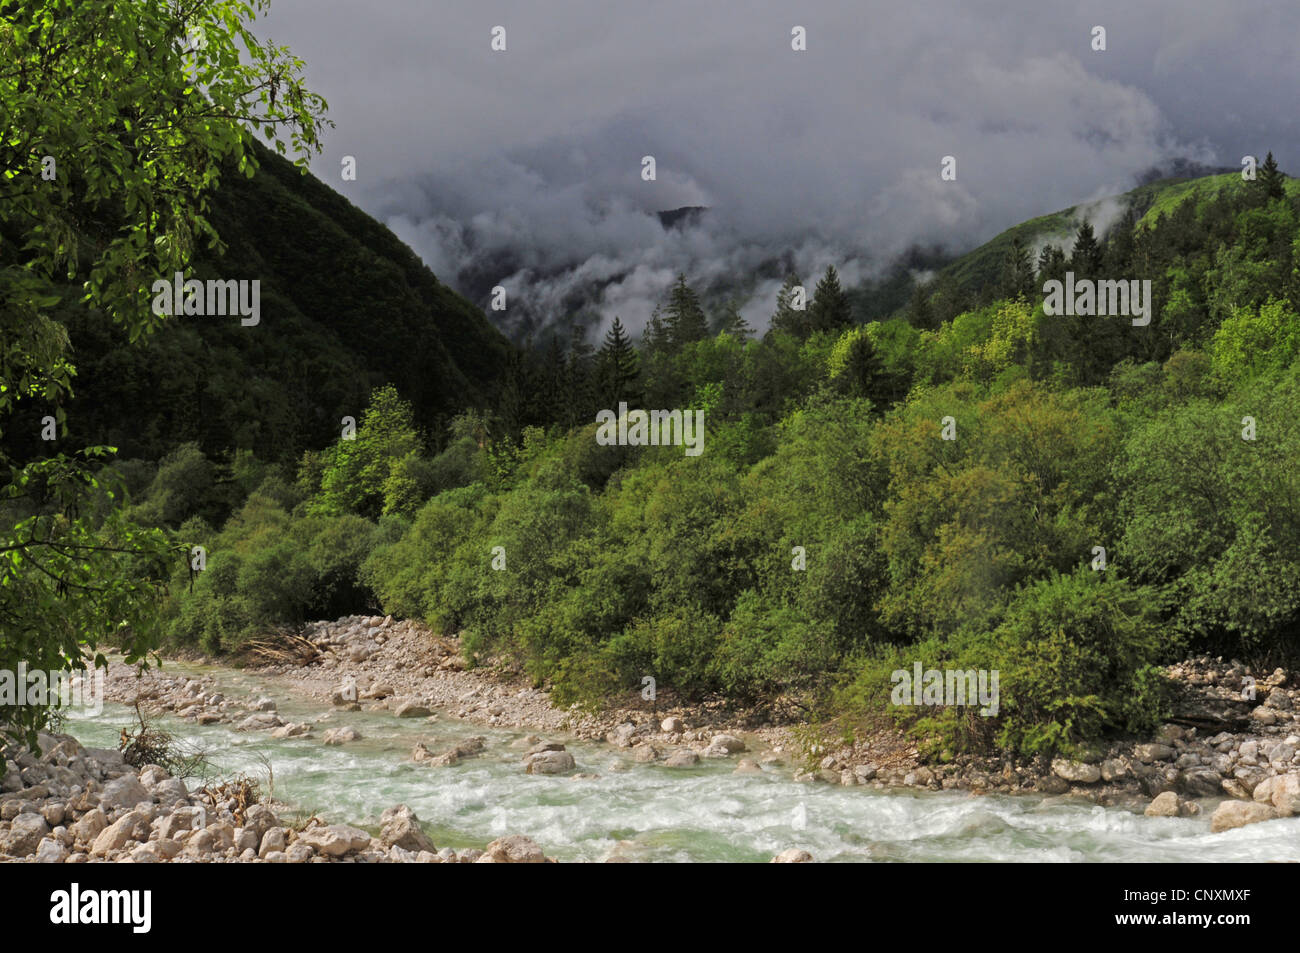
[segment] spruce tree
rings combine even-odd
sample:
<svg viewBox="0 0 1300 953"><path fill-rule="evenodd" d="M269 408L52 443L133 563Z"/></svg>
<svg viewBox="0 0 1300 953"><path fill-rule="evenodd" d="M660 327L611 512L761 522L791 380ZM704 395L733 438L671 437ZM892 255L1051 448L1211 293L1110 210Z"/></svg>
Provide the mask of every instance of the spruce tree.
<svg viewBox="0 0 1300 953"><path fill-rule="evenodd" d="M656 305L644 332L641 341L642 347L648 356L667 352L669 348L668 330L666 326L661 306Z"/></svg>
<svg viewBox="0 0 1300 953"><path fill-rule="evenodd" d="M715 319L714 328L715 333L726 333L743 341L753 334L753 331L743 317L733 299L726 302Z"/></svg>
<svg viewBox="0 0 1300 953"><path fill-rule="evenodd" d="M827 331L840 329L852 325L852 311L847 296L841 287L836 270L833 265L828 267L822 279L817 284L812 302L809 307L809 319L808 324L811 331Z"/></svg>
<svg viewBox="0 0 1300 953"><path fill-rule="evenodd" d="M590 422L594 415L591 373L592 357L594 350L586 341L586 327L580 322L575 322L571 329L569 351L567 356L565 377L567 424L570 428Z"/></svg>
<svg viewBox="0 0 1300 953"><path fill-rule="evenodd" d="M687 284L684 273L680 273L670 293L668 303L665 309L665 320L670 348L676 353L684 346L708 337L707 319L696 294Z"/></svg>
<svg viewBox="0 0 1300 953"><path fill-rule="evenodd" d="M794 289L801 286L801 282L797 274L791 273L785 280L777 296L777 306L770 322L769 331L777 331L787 333L802 338L807 336L807 317L806 304L804 310L796 310L792 305L795 293Z"/></svg>
<svg viewBox="0 0 1300 953"><path fill-rule="evenodd" d="M596 374L598 393L604 407L615 409L621 400L636 405L638 397L637 383L639 375L638 356L618 316L615 316L596 360Z"/></svg>
<svg viewBox="0 0 1300 953"><path fill-rule="evenodd" d="M1067 264L1064 252L1059 246L1049 244L1040 251L1037 263L1037 286L1041 290L1043 284L1049 280L1064 280Z"/></svg>
<svg viewBox="0 0 1300 953"><path fill-rule="evenodd" d="M1034 272L1029 252L1020 237L1016 236L1006 254L998 292L1000 296L1013 299L1018 298L1028 299L1033 294Z"/></svg>
<svg viewBox="0 0 1300 953"><path fill-rule="evenodd" d="M1095 236L1094 229L1090 222L1084 221L1079 227L1070 260L1070 269L1075 273L1076 279L1097 277L1102 265L1102 249Z"/></svg>
<svg viewBox="0 0 1300 953"><path fill-rule="evenodd" d="M913 284L912 295L908 306L907 317L908 323L921 330L933 330L936 326L933 320L933 312L930 305L930 296L925 285L918 281Z"/></svg>
<svg viewBox="0 0 1300 953"><path fill-rule="evenodd" d="M1284 176L1280 171L1271 151L1269 151L1264 162L1259 168L1257 182L1266 200L1280 199L1285 195Z"/></svg>

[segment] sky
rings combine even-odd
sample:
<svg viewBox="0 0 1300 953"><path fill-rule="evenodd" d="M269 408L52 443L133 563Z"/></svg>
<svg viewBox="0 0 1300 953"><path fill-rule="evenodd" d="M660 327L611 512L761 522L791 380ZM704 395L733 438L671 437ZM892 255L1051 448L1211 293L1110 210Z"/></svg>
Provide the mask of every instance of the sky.
<svg viewBox="0 0 1300 953"><path fill-rule="evenodd" d="M809 286L829 263L850 285L879 274L914 243L964 252L1022 220L1093 201L1131 189L1139 174L1177 158L1239 169L1242 156L1273 150L1284 172L1300 168L1300 122L1294 105L1300 70L1300 5L1289 0L1126 0L1099 2L944 0L889 4L868 0L679 0L579 2L575 0L377 0L361 5L333 0L275 0L254 32L288 46L307 63L307 82L327 99L335 123L311 169L406 241L441 279L487 307L486 289L498 284L507 291L502 327L549 320L584 300L606 328L615 314L638 331L679 270L700 288L741 287L741 310L753 327L766 327L779 281L760 276L784 255ZM665 230L652 213L689 205L709 207L694 226ZM344 155L356 157L357 181L341 181ZM642 180L642 156L655 156L656 181ZM956 159L956 180L940 178L944 156ZM795 26L806 29L806 51L791 49ZM496 26L505 27L505 52L490 49ZM1104 26L1106 50L1093 50L1095 26Z"/></svg>

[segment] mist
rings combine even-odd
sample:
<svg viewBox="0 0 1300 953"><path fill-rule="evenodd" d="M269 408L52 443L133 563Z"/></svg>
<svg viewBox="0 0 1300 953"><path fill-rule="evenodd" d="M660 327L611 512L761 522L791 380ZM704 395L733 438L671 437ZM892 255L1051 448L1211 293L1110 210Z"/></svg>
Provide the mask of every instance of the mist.
<svg viewBox="0 0 1300 953"><path fill-rule="evenodd" d="M492 286L506 289L508 310L488 315L516 336L581 311L603 328L616 315L638 332L679 271L706 295L735 297L750 325L765 328L782 275L791 268L810 286L829 263L849 286L881 273L913 244L963 252L1022 220L1085 202L1100 232L1121 210L1104 199L1132 188L1141 173L1176 159L1238 168L1241 156L1273 149L1285 170L1300 138L1288 100L1298 54L1279 38L1298 35L1300 11L1257 2L1190 10L1187 3L1094 3L1082 12L1051 11L1036 3L940 3L870 12L851 2L712 4L669 2L627 8L575 2L440 5L394 0L365 13L308 0L275 0L271 34L307 60L309 81L328 98L336 125L312 170L395 231L447 283L486 308ZM665 228L655 213L687 206L708 208L688 225ZM340 181L343 155L357 157L357 181ZM948 154L956 158L956 181L940 180L940 162ZM507 28L507 51L490 50L490 29ZM807 51L791 50L791 29L807 29ZM641 159L655 157L657 180L642 181ZM1093 26L1106 28L1106 50L1093 50Z"/></svg>

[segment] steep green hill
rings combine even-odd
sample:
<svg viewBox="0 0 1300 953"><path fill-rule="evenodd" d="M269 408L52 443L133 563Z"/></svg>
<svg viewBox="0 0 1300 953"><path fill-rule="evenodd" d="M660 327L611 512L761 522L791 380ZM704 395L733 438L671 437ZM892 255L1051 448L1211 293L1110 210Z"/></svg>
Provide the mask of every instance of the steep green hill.
<svg viewBox="0 0 1300 953"><path fill-rule="evenodd" d="M79 441L116 444L124 457L158 457L181 442L197 441L208 455L249 448L262 460L282 460L337 438L342 416L358 417L373 386L391 381L412 404L419 425L438 432L440 422L469 406L486 406L510 346L477 308L444 285L386 228L319 181L259 145L260 170L251 180L229 171L214 197L210 217L227 248L223 255L202 251L191 270L193 277L261 280L261 321L256 327L243 327L237 317L177 316L140 344L129 345L122 330L78 307L66 310L77 366L76 397L68 412L70 435Z"/></svg>
<svg viewBox="0 0 1300 953"><path fill-rule="evenodd" d="M1088 202L1017 224L980 246L948 263L938 274L939 279L950 279L959 291L971 294L996 285L1008 251L1018 237L1026 247L1032 248L1046 240L1062 245L1067 254ZM1196 201L1198 208L1226 192L1244 191L1248 186L1237 172L1196 178L1169 178L1142 185L1130 191L1103 201L1120 203L1124 207L1133 209L1137 218L1137 227L1153 227L1161 214L1171 215L1177 207L1189 199ZM1300 180L1288 179L1285 184L1289 195L1300 196Z"/></svg>

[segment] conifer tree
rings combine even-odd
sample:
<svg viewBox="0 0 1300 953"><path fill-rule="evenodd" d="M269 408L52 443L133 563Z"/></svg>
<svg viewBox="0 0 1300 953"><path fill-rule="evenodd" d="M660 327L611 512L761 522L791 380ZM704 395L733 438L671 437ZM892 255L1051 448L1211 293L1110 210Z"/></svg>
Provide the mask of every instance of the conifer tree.
<svg viewBox="0 0 1300 953"><path fill-rule="evenodd" d="M918 281L914 284L911 298L908 306L907 319L912 326L924 330L932 330L936 325L933 319L933 314L930 304L930 296L925 285Z"/></svg>
<svg viewBox="0 0 1300 953"><path fill-rule="evenodd" d="M676 281L670 292L669 298L664 314L670 348L674 352L679 351L683 346L703 339L708 336L707 320L696 293L687 285L684 273L679 273Z"/></svg>
<svg viewBox="0 0 1300 953"><path fill-rule="evenodd" d="M836 269L831 264L817 284L812 302L809 307L809 319L808 324L811 331L823 331L834 330L849 326L852 322L852 315L850 303L840 284Z"/></svg>
<svg viewBox="0 0 1300 953"><path fill-rule="evenodd" d="M1029 252L1020 237L1016 236L1006 254L1003 265L1003 269L998 291L999 295L1006 298L1028 298L1033 294L1034 276L1033 266Z"/></svg>
<svg viewBox="0 0 1300 953"><path fill-rule="evenodd" d="M637 403L638 393L639 363L637 354L618 316L615 316L596 360L596 376L598 395L604 407L615 408L621 400L631 404Z"/></svg>
<svg viewBox="0 0 1300 953"><path fill-rule="evenodd" d="M806 304L804 310L796 310L792 304L795 294L795 288L801 286L801 281L796 274L790 273L778 292L776 309L771 319L769 330L788 333L801 338L807 335L807 317Z"/></svg>
<svg viewBox="0 0 1300 953"><path fill-rule="evenodd" d="M723 306L715 320L714 330L718 333L726 333L743 341L753 334L753 330L741 314L734 300L728 300Z"/></svg>
<svg viewBox="0 0 1300 953"><path fill-rule="evenodd" d="M1100 271L1102 264L1102 249L1096 238L1093 227L1090 222L1084 221L1078 229L1070 260L1070 269L1075 273L1076 279L1096 277Z"/></svg>
<svg viewBox="0 0 1300 953"><path fill-rule="evenodd" d="M593 401L591 373L594 350L586 341L586 326L580 322L575 322L572 326L568 353L566 362L565 385L567 396L567 426L574 427L589 422L594 412L592 408Z"/></svg>
<svg viewBox="0 0 1300 953"><path fill-rule="evenodd" d="M1260 167L1257 179L1258 185L1266 200L1281 199L1285 193L1284 180L1285 176L1280 171L1271 151L1269 151L1264 162Z"/></svg>

